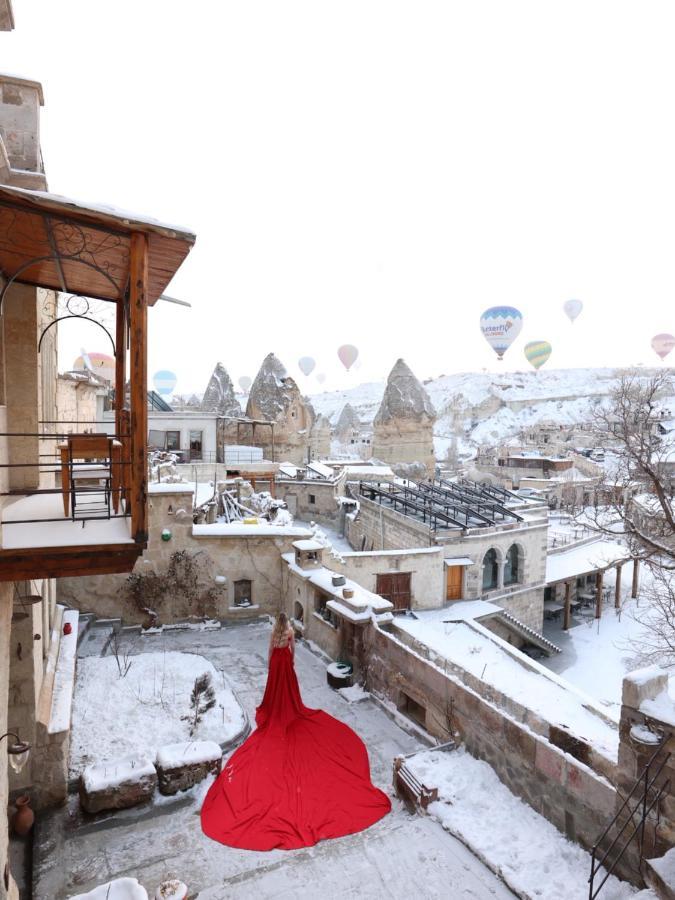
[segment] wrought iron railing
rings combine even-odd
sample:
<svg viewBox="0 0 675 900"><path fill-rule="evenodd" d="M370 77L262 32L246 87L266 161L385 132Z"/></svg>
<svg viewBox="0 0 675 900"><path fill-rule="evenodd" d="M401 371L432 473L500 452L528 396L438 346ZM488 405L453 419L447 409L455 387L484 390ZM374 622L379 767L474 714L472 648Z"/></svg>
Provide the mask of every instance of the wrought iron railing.
<svg viewBox="0 0 675 900"><path fill-rule="evenodd" d="M658 758L671 736L670 733L657 747L612 820L596 841L591 851L591 871L589 879L589 900L594 900L627 851L631 844L637 837L639 848L639 865L644 859L646 828L651 812L656 811L655 830L658 824L660 809L659 804L661 799L670 788L670 778L657 787L656 782L671 757L671 752L664 753L659 762ZM616 833L604 853L599 855L600 847L616 828ZM632 829L621 847L620 844L625 832L632 825ZM605 869L601 882L596 885L596 880ZM625 814L623 824L619 827L620 819Z"/></svg>

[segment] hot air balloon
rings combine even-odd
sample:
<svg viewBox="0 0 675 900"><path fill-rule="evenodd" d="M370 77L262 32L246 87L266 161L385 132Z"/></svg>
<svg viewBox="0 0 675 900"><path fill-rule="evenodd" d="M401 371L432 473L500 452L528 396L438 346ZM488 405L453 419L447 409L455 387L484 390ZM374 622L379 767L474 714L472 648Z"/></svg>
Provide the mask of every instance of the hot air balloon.
<svg viewBox="0 0 675 900"><path fill-rule="evenodd" d="M498 358L502 359L504 354L521 331L523 322L522 314L515 308L507 306L499 306L490 308L483 313L480 320L480 327L484 337L497 354Z"/></svg>
<svg viewBox="0 0 675 900"><path fill-rule="evenodd" d="M572 323L579 315L583 308L583 303L576 299L570 299L563 304L563 309L565 313Z"/></svg>
<svg viewBox="0 0 675 900"><path fill-rule="evenodd" d="M340 360L347 370L348 372L358 357L359 353L358 349L355 346L347 344L348 345L343 345L338 349L337 354Z"/></svg>
<svg viewBox="0 0 675 900"><path fill-rule="evenodd" d="M115 359L107 354L96 352L88 353L82 348L81 354L75 361L72 368L77 371L84 371L88 370L97 375L111 382L115 380Z"/></svg>
<svg viewBox="0 0 675 900"><path fill-rule="evenodd" d="M153 384L156 391L161 395L170 395L176 386L177 380L175 373L167 370L158 370L153 377Z"/></svg>
<svg viewBox="0 0 675 900"><path fill-rule="evenodd" d="M325 373L318 373L316 377L319 383L322 384L326 381L326 377Z"/></svg>
<svg viewBox="0 0 675 900"><path fill-rule="evenodd" d="M238 379L239 385L244 393L248 392L252 384L252 379L248 376L243 376Z"/></svg>
<svg viewBox="0 0 675 900"><path fill-rule="evenodd" d="M661 333L654 336L651 341L652 348L662 360L675 348L675 336L668 333Z"/></svg>
<svg viewBox="0 0 675 900"><path fill-rule="evenodd" d="M552 347L549 341L532 341L526 344L524 348L524 354L529 363L537 370L547 362L551 355Z"/></svg>
<svg viewBox="0 0 675 900"><path fill-rule="evenodd" d="M305 376L309 376L314 369L316 365L316 363L314 359L310 357L303 357L298 360L298 365L300 369Z"/></svg>

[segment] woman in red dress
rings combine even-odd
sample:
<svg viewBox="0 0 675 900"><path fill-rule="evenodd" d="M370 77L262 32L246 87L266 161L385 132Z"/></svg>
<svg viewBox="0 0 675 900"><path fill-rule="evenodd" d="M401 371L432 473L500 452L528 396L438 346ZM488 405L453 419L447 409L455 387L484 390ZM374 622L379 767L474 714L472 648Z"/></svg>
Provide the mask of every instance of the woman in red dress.
<svg viewBox="0 0 675 900"><path fill-rule="evenodd" d="M256 729L230 759L208 792L201 811L202 829L207 836L226 845L250 850L293 849L313 845L322 840L354 833L369 827L389 812L392 806L386 795L371 784L367 751L361 739L347 726L321 710L309 709L303 705L294 668L294 635L286 614L279 613L270 639L268 679L262 703L256 710Z"/></svg>

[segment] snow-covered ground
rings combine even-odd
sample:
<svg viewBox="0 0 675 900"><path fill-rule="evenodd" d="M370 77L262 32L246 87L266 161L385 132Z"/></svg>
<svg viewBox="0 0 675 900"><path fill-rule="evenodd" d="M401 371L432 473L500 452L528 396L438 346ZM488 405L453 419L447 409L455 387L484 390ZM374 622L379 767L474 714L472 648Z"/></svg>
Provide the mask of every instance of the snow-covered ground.
<svg viewBox="0 0 675 900"><path fill-rule="evenodd" d="M148 754L153 760L159 746L190 740L190 722L181 717L191 715L190 696L196 677L210 673L216 696L216 705L204 715L193 736L195 740L211 740L222 743L232 740L245 726L244 713L221 672L217 671L209 660L196 654L169 651L130 655L126 661L131 663L127 675L121 678L115 656L79 658L77 666L77 678L73 708L70 767L71 777L77 776L87 764L111 761L132 754ZM125 659L120 654L120 664L124 667Z"/></svg>
<svg viewBox="0 0 675 900"><path fill-rule="evenodd" d="M568 900L587 896L591 856L579 846L572 843L549 822L509 791L487 763L477 760L461 749L452 752L432 751L422 752L407 761L408 768L428 787L438 787L439 800L429 806L428 811L451 833L458 836L478 852L520 897L552 900ZM602 891L603 900L621 900L634 896L636 892L631 886L610 876Z"/></svg>
<svg viewBox="0 0 675 900"><path fill-rule="evenodd" d="M562 631L561 623L545 623L544 634L561 648L562 654L542 661L544 665L601 702L612 716L618 720L621 704L622 682L625 674L641 665L637 655L637 641L645 628L635 617L646 604L645 589L650 583L649 571L642 570L640 592L637 600L630 599L630 568L626 567L622 582L622 605L620 610L615 610L613 604L613 594L615 579L614 570L609 570L605 576L605 584L612 588L612 602L603 606L602 617L598 620L590 616L584 621L575 617L576 624L567 632Z"/></svg>

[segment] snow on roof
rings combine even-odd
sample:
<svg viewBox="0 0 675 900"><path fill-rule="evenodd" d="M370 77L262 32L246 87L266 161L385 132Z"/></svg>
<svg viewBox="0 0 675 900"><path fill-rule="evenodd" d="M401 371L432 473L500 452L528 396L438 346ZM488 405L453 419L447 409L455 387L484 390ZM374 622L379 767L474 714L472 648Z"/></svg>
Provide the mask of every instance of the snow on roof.
<svg viewBox="0 0 675 900"><path fill-rule="evenodd" d="M448 622L465 621L478 619L487 616L493 615L502 611L502 608L496 604L481 600L455 601L442 610L442 622Z"/></svg>
<svg viewBox="0 0 675 900"><path fill-rule="evenodd" d="M396 618L397 626L456 666L539 715L543 720L567 729L573 734L590 742L598 752L615 761L618 756L619 731L597 707L594 700L523 654L477 623L464 621L453 623L446 623L438 620L403 618Z"/></svg>
<svg viewBox="0 0 675 900"><path fill-rule="evenodd" d="M169 482L150 482L148 485L148 494L190 494L194 493L195 489L194 483L178 482L173 483Z"/></svg>
<svg viewBox="0 0 675 900"><path fill-rule="evenodd" d="M550 584L608 568L619 562L624 562L631 559L631 554L627 547L622 544L608 540L601 539L563 551L548 554L546 566L546 583Z"/></svg>
<svg viewBox="0 0 675 900"><path fill-rule="evenodd" d="M365 465L345 465L343 470L347 476L362 477L371 477L394 478L393 470L389 466Z"/></svg>
<svg viewBox="0 0 675 900"><path fill-rule="evenodd" d="M337 586L332 583L333 575L340 574L323 566L311 569L302 569L295 564L295 558L293 554L281 554L290 570L327 594L331 595L337 603L333 606L335 612L355 622L363 622L370 618L372 613L384 613L393 609L393 604L388 600L369 591L347 577L344 585ZM353 590L353 597L346 598L343 592L345 588Z"/></svg>
<svg viewBox="0 0 675 900"><path fill-rule="evenodd" d="M308 529L291 525L247 524L242 523L221 523L194 525L192 531L193 537L240 537L279 536L303 538L312 536Z"/></svg>
<svg viewBox="0 0 675 900"><path fill-rule="evenodd" d="M281 463L279 466L279 472L284 475L291 478L296 478L299 468L293 464L287 463Z"/></svg>
<svg viewBox="0 0 675 900"><path fill-rule="evenodd" d="M316 461L308 462L307 469L321 476L322 478L331 479L335 476L335 472L331 467Z"/></svg>
<svg viewBox="0 0 675 900"><path fill-rule="evenodd" d="M445 557L444 560L444 564L448 566L462 566L473 565L474 561L468 557Z"/></svg>
<svg viewBox="0 0 675 900"><path fill-rule="evenodd" d="M316 540L308 539L306 540L300 540L293 543L293 547L303 552L314 552L323 550L324 546Z"/></svg>

